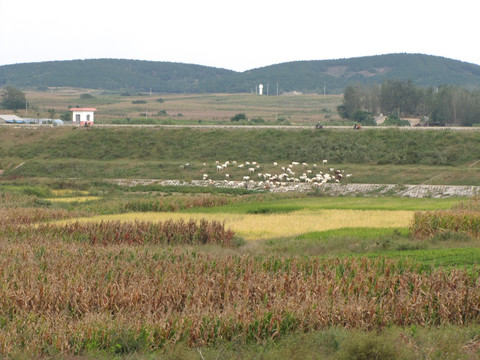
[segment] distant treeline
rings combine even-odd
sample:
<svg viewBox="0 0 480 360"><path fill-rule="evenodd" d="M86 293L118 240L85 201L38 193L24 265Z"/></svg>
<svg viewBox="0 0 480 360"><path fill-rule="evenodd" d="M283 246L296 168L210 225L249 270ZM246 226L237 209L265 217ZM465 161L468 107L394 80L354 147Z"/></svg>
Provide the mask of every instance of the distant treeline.
<svg viewBox="0 0 480 360"><path fill-rule="evenodd" d="M343 103L338 109L339 114L345 118L360 121L370 118L374 115L383 114L398 117L425 117L430 125L444 126L448 125L471 126L475 124L480 124L480 90L469 90L456 86L447 85L436 87L421 87L415 86L412 80L387 80L380 84L366 85L359 83L348 85L345 89Z"/></svg>
<svg viewBox="0 0 480 360"><path fill-rule="evenodd" d="M348 84L358 82L366 85L383 82L387 79L413 80L416 86L430 86L451 85L471 89L480 89L480 66L442 57L419 54L389 54L345 59L300 61L277 64L241 72L192 64L116 59L96 59L19 64L0 66L0 87L12 86L22 88L48 89L48 87L71 87L117 91L171 93L255 93L260 83L264 85L263 91L265 95L275 95L293 91L305 93L332 94L341 94Z"/></svg>

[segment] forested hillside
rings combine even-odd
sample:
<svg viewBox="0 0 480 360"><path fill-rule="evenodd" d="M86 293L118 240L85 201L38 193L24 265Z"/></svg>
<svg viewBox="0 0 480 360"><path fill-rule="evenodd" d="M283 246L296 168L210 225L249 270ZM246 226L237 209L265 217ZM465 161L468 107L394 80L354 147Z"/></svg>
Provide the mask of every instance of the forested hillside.
<svg viewBox="0 0 480 360"><path fill-rule="evenodd" d="M25 88L45 89L49 87L72 87L121 91L151 91L165 93L221 93L255 92L256 86L262 82L265 92L271 95L284 92L299 91L305 93L322 93L337 94L342 93L347 85L358 82L365 84L381 83L386 79L412 80L418 86L456 85L470 89L480 89L480 66L442 57L418 54L390 54L384 55L334 60L318 60L289 62L241 72L190 64L133 60L103 59L44 62L0 66L0 87L11 86Z"/></svg>

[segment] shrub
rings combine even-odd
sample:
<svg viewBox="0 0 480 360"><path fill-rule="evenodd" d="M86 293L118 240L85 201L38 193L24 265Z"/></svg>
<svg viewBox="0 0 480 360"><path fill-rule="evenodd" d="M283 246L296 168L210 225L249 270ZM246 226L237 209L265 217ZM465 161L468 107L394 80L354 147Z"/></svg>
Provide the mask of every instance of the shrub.
<svg viewBox="0 0 480 360"><path fill-rule="evenodd" d="M28 186L23 189L23 193L27 195L32 195L38 197L48 197L52 195L51 192L51 190L45 187L35 186Z"/></svg>
<svg viewBox="0 0 480 360"><path fill-rule="evenodd" d="M362 336L356 337L352 337L346 345L345 349L341 358L347 360L392 360L398 358L392 343L390 342L386 342L378 336L372 336L372 334L363 334Z"/></svg>
<svg viewBox="0 0 480 360"><path fill-rule="evenodd" d="M377 125L376 124L373 117L371 113L362 110L359 110L355 111L351 119L362 124L362 125L371 126Z"/></svg>
<svg viewBox="0 0 480 360"><path fill-rule="evenodd" d="M230 119L232 122L243 121L247 121L248 119L245 113L237 113Z"/></svg>
<svg viewBox="0 0 480 360"><path fill-rule="evenodd" d="M404 120L400 118L395 114L390 114L386 119L382 125L389 126L410 126L410 124L408 120Z"/></svg>

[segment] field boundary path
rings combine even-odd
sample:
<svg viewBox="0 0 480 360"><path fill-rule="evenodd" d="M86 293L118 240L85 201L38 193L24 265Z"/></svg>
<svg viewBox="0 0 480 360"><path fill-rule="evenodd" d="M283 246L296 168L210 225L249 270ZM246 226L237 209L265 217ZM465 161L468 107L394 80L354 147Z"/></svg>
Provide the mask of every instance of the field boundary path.
<svg viewBox="0 0 480 360"><path fill-rule="evenodd" d="M270 129L281 130L308 130L323 131L320 129L316 129L314 125L247 125L225 124L107 124L95 123L94 127L89 127L89 129L96 128L137 128L160 129L182 129L186 128L193 129L218 129L241 130L249 129L252 130L266 130ZM362 127L362 131L389 129L395 129L409 131L427 131L432 130L439 131L444 131L448 130L455 131L480 131L480 127L462 127L456 126L434 127L398 126L383 126L368 126ZM28 129L36 129L54 127L50 124L16 124L0 123L0 126ZM349 130L355 131L352 126L346 126L324 125L323 129L338 130L342 131ZM57 128L74 127L73 125L62 125Z"/></svg>
<svg viewBox="0 0 480 360"><path fill-rule="evenodd" d="M294 191L303 192L318 191L327 195L334 196L343 196L347 195L352 196L362 195L367 196L378 196L387 195L404 197L421 198L427 197L434 198L457 197L470 197L480 194L480 186L444 185L407 185L385 184L349 184L329 183L320 185L316 184L300 183L288 183L266 186L265 183L259 182L227 181L195 180L190 181L174 180L146 179L111 179L106 181L119 185L125 186L150 185L173 186L200 186L207 187L240 188L251 190L266 190L272 192L285 192Z"/></svg>

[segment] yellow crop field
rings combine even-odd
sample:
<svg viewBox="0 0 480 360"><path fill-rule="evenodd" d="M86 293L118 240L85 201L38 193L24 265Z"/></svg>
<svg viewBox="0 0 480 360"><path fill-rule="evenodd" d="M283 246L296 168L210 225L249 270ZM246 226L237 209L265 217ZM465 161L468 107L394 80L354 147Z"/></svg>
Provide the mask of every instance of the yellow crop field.
<svg viewBox="0 0 480 360"><path fill-rule="evenodd" d="M75 202L83 202L92 201L100 199L100 197L96 196L79 196L75 197L69 197L49 198L44 199L51 202L66 202L70 203Z"/></svg>
<svg viewBox="0 0 480 360"><path fill-rule="evenodd" d="M414 215L413 211L358 210L322 210L316 211L303 210L295 212L278 214L221 214L199 213L166 213L161 212L131 213L108 215L103 215L87 218L74 219L80 221L94 222L107 221L147 221L151 222L182 219L187 220L191 219L196 220L204 219L210 221L214 220L224 223L227 229L231 229L247 240L262 240L276 238L297 236L304 233L351 227L408 227Z"/></svg>
<svg viewBox="0 0 480 360"><path fill-rule="evenodd" d="M62 189L54 189L50 192L55 196L71 196L75 194L82 195L87 195L90 193L87 191L78 190Z"/></svg>

